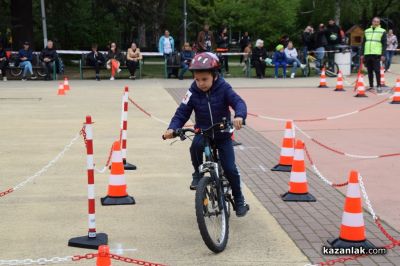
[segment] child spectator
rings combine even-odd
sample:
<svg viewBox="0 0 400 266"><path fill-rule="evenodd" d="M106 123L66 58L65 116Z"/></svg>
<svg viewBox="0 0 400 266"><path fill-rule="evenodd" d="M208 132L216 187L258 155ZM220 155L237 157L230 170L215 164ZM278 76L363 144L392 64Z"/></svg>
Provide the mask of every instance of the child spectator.
<svg viewBox="0 0 400 266"><path fill-rule="evenodd" d="M250 58L251 60L252 48L252 44L250 41L247 46L244 48L243 53L246 53L243 56L243 61L245 64L243 68L243 72L245 72L248 66L249 62Z"/></svg>
<svg viewBox="0 0 400 266"><path fill-rule="evenodd" d="M0 41L0 75L2 75L2 77L3 81L7 81L6 70L7 64L8 66L8 61L5 50L3 47L3 45Z"/></svg>
<svg viewBox="0 0 400 266"><path fill-rule="evenodd" d="M273 63L275 66L275 78L278 78L279 67L281 66L283 70L283 78L286 78L286 73L287 59L284 50L284 46L281 44L280 44L276 46L276 50L273 55Z"/></svg>
<svg viewBox="0 0 400 266"><path fill-rule="evenodd" d="M107 68L110 69L111 69L111 75L110 80L114 80L116 72L118 73L121 71L120 67L121 63L123 60L123 56L122 54L117 47L116 43L114 42L112 42L110 46L110 50L108 51L107 60Z"/></svg>
<svg viewBox="0 0 400 266"><path fill-rule="evenodd" d="M138 68L140 62L139 62L142 58L140 51L139 47L138 49L136 43L133 42L127 52L127 61L126 63L128 68L130 72L130 79L136 79L135 73L137 68Z"/></svg>
<svg viewBox="0 0 400 266"><path fill-rule="evenodd" d="M265 73L266 65L265 60L267 57L266 51L264 47L264 43L263 40L258 39L256 42L256 47L253 49L252 54L251 61L252 59L252 64L256 70L256 72L257 78L262 79L265 77Z"/></svg>
<svg viewBox="0 0 400 266"><path fill-rule="evenodd" d="M45 49L43 49L40 55L40 60L42 61L42 65L45 70L46 76L45 75L45 80L51 80L50 75L53 71L53 69L55 66L55 61L57 58L57 53L53 46L53 41L48 39L47 46Z"/></svg>
<svg viewBox="0 0 400 266"><path fill-rule="evenodd" d="M292 64L292 69L290 78L294 78L296 73L297 67L299 67L300 66L303 70L305 67L305 65L301 64L300 60L298 58L298 54L296 48L293 47L293 43L292 41L288 41L288 46L284 49L287 60L286 59L288 65Z"/></svg>
<svg viewBox="0 0 400 266"><path fill-rule="evenodd" d="M182 48L181 57L181 70L179 76L179 80L183 80L183 77L186 72L189 68L190 63L194 56L194 54L190 45L187 41Z"/></svg>
<svg viewBox="0 0 400 266"><path fill-rule="evenodd" d="M98 51L98 45L96 44L92 44L92 50L87 56L87 65L92 66L95 68L96 80L99 81L100 81L100 67L104 65L105 61L105 58L103 54L99 52Z"/></svg>
<svg viewBox="0 0 400 266"><path fill-rule="evenodd" d="M28 41L24 42L23 48L19 50L19 65L23 70L22 82L27 80L26 76L27 72L29 72L31 76L31 79L36 79L36 77L33 73L32 64L33 53L31 48L30 50L30 45Z"/></svg>

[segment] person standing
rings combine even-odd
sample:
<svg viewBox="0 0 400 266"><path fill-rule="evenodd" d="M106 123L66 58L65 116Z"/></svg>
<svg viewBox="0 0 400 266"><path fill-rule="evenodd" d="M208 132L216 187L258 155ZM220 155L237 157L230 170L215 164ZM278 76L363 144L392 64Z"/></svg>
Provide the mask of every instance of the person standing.
<svg viewBox="0 0 400 266"><path fill-rule="evenodd" d="M328 22L327 31L327 42L328 42L327 46L328 66L332 70L334 66L334 51L337 45L341 43L342 41L341 36L340 27L336 24L334 19L330 19Z"/></svg>
<svg viewBox="0 0 400 266"><path fill-rule="evenodd" d="M173 71L171 67L168 67L168 63L172 61L172 55L175 50L174 44L174 40L172 36L170 36L170 32L167 30L165 30L164 35L160 37L159 41L158 50L160 51L158 52L163 54L167 64L167 72L168 78L170 78L172 74Z"/></svg>
<svg viewBox="0 0 400 266"><path fill-rule="evenodd" d="M121 63L123 60L123 55L118 48L115 42L112 42L110 45L110 50L108 51L107 58L107 68L110 69L111 69L111 75L110 80L115 80L115 74L120 72L121 71L120 67Z"/></svg>
<svg viewBox="0 0 400 266"><path fill-rule="evenodd" d="M212 51L214 46L215 46L215 41L214 37L213 32L209 30L209 25L207 24L205 24L203 30L204 31L199 32L197 39L198 53L205 52L210 52Z"/></svg>
<svg viewBox="0 0 400 266"><path fill-rule="evenodd" d="M105 61L105 57L104 56L101 52L98 51L98 45L96 44L92 44L91 49L93 50L87 55L86 60L87 65L92 66L95 68L95 76L97 81L100 81L100 67L104 65Z"/></svg>
<svg viewBox="0 0 400 266"><path fill-rule="evenodd" d="M131 46L127 51L127 59L126 63L130 73L130 79L136 79L135 73L137 68L139 67L140 60L142 59L142 56L140 52L140 51L139 47L138 49L136 43L132 42L131 45Z"/></svg>
<svg viewBox="0 0 400 266"><path fill-rule="evenodd" d="M372 24L371 27L365 30L364 35L363 41L361 47L361 59L365 64L367 68L370 88L368 89L373 89L373 75L375 71L375 73L377 84L377 91L378 93L382 92L380 84L380 62L385 60L384 54L386 50L387 40L386 32L380 25L380 18L375 16L372 20Z"/></svg>
<svg viewBox="0 0 400 266"><path fill-rule="evenodd" d="M22 81L26 81L27 80L26 76L28 72L30 73L31 77L32 80L36 79L36 77L33 73L32 64L33 56L33 52L31 48L30 47L30 43L26 41L27 42L24 42L23 48L19 50L19 67L23 69L23 72Z"/></svg>
<svg viewBox="0 0 400 266"><path fill-rule="evenodd" d="M309 26L307 26L302 34L303 50L302 49L303 57L303 63L304 65L307 61L308 51L311 51L313 48L313 43L314 45L313 38L314 31L313 27Z"/></svg>
<svg viewBox="0 0 400 266"><path fill-rule="evenodd" d="M222 51L222 55L220 55L220 61L223 61L224 66L225 70L225 74L226 76L230 76L229 72L228 57L229 56L223 55L224 52L228 52L229 46L229 42L227 34L227 29L225 26L219 33L219 34L217 38L217 52L220 52L218 51L219 49L221 53Z"/></svg>
<svg viewBox="0 0 400 266"><path fill-rule="evenodd" d="M251 41L251 39L248 32L247 31L243 33L245 34L241 36L240 43L241 51L243 54L245 49ZM245 56L241 55L240 60L240 64L242 63L244 58L243 57Z"/></svg>
<svg viewBox="0 0 400 266"><path fill-rule="evenodd" d="M0 42L0 75L2 75L3 81L7 81L6 70L6 69L8 65L8 60L6 54L6 52L3 46L3 44L4 43Z"/></svg>
<svg viewBox="0 0 400 266"><path fill-rule="evenodd" d="M41 62L42 60L42 65L45 70L46 76L45 75L45 80L51 80L50 74L52 73L55 66L55 61L57 58L57 53L53 46L53 42L52 40L48 40L47 45L47 47L41 51L40 58Z"/></svg>
<svg viewBox="0 0 400 266"><path fill-rule="evenodd" d="M387 47L385 57L385 71L391 70L390 69L392 58L393 57L398 46L398 41L396 35L393 34L393 30L391 29L389 29L387 36Z"/></svg>
<svg viewBox="0 0 400 266"><path fill-rule="evenodd" d="M328 44L327 37L327 32L324 24L320 24L318 30L315 34L315 39L316 57L317 61L316 62L316 69L318 76L321 72L321 71L323 59L325 55L325 49Z"/></svg>
<svg viewBox="0 0 400 266"><path fill-rule="evenodd" d="M265 73L266 65L265 59L267 58L267 54L265 49L264 46L264 41L260 39L259 38L256 42L255 48L253 49L251 58L252 64L256 70L256 72L257 78L262 79L265 77Z"/></svg>

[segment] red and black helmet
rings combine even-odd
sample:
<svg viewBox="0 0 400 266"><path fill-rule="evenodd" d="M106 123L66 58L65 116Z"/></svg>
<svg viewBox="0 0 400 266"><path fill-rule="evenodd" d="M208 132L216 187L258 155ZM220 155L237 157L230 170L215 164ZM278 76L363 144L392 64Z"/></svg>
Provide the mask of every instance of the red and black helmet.
<svg viewBox="0 0 400 266"><path fill-rule="evenodd" d="M195 56L192 60L190 65L189 70L193 71L198 70L217 70L220 66L218 57L214 54L209 52L205 52L195 55Z"/></svg>

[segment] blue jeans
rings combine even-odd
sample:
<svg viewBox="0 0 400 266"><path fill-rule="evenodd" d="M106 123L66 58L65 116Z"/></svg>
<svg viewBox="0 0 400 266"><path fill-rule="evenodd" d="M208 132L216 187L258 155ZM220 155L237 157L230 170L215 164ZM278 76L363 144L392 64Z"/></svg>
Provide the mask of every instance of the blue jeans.
<svg viewBox="0 0 400 266"><path fill-rule="evenodd" d="M306 59L308 55L308 47L306 46L304 46L302 50L303 54L303 64L306 64Z"/></svg>
<svg viewBox="0 0 400 266"><path fill-rule="evenodd" d="M395 53L394 49L393 51L389 50L386 50L385 57L385 70L388 70L390 68L392 60L392 56L393 57Z"/></svg>
<svg viewBox="0 0 400 266"><path fill-rule="evenodd" d="M322 66L323 59L325 54L325 48L323 47L318 47L316 50L316 57L317 61L316 62L316 67L319 69L316 69L318 74L319 72L320 74L320 69Z"/></svg>
<svg viewBox="0 0 400 266"><path fill-rule="evenodd" d="M282 66L283 72L283 77L286 78L286 66L287 66L286 62L276 62L274 63L275 65L275 77L277 78L279 75L279 67Z"/></svg>
<svg viewBox="0 0 400 266"><path fill-rule="evenodd" d="M189 68L189 65L183 62L181 64L181 71L179 75L180 78L183 78L184 74L186 73Z"/></svg>
<svg viewBox="0 0 400 266"><path fill-rule="evenodd" d="M244 204L244 198L241 189L240 182L240 175L237 169L235 162L235 156L231 138L227 139L216 139L214 140L219 153L220 162L225 174L227 178L230 183L232 189L232 193L236 204ZM203 162L204 141L204 137L201 135L196 135L193 139L190 149L191 158L195 173L199 173L199 167Z"/></svg>
<svg viewBox="0 0 400 266"><path fill-rule="evenodd" d="M26 77L27 72L29 71L30 74L33 75L32 65L30 61L22 61L22 63L21 61L19 65L23 70L23 77Z"/></svg>
<svg viewBox="0 0 400 266"><path fill-rule="evenodd" d="M292 68L291 72L293 75L293 73L295 74L297 69L301 64L300 60L297 58L287 58L287 62L288 64L292 64Z"/></svg>

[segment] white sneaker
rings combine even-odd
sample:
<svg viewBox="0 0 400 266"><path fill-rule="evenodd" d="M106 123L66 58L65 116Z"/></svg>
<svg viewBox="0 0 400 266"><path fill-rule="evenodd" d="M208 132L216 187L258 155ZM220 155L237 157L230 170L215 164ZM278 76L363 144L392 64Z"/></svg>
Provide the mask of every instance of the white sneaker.
<svg viewBox="0 0 400 266"><path fill-rule="evenodd" d="M116 79L113 77L111 77L110 80L112 80L112 81Z"/></svg>
<svg viewBox="0 0 400 266"><path fill-rule="evenodd" d="M117 73L120 73L122 71L119 67L117 70Z"/></svg>
<svg viewBox="0 0 400 266"><path fill-rule="evenodd" d="M7 77L4 76L3 79L3 81L7 81Z"/></svg>
<svg viewBox="0 0 400 266"><path fill-rule="evenodd" d="M303 69L307 66L304 64L302 64L300 65L301 69Z"/></svg>
<svg viewBox="0 0 400 266"><path fill-rule="evenodd" d="M290 77L291 78L293 79L295 77L295 73L292 73Z"/></svg>

